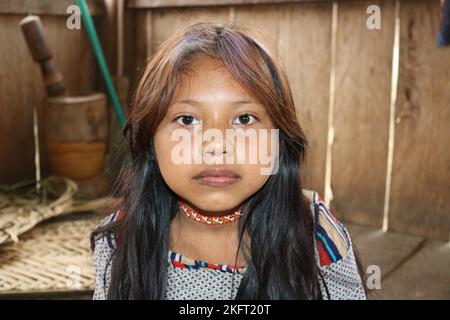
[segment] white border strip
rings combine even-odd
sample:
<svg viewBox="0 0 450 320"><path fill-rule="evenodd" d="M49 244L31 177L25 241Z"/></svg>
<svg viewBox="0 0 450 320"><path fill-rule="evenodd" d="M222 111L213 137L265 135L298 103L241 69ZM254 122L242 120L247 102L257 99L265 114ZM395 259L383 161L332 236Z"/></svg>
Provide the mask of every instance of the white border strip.
<svg viewBox="0 0 450 320"><path fill-rule="evenodd" d="M399 70L400 36L400 1L397 0L395 6L395 19L394 40L392 58L391 90L390 103L389 128L388 145L387 168L385 193L384 206L382 231L387 233L389 225L389 207L392 173L393 156L394 150L395 126L395 120L398 86Z"/></svg>

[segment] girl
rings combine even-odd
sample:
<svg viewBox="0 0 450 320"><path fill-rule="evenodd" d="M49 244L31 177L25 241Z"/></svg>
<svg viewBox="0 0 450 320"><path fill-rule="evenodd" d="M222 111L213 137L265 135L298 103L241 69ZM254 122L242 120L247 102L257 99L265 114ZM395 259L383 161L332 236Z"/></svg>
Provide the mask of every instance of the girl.
<svg viewBox="0 0 450 320"><path fill-rule="evenodd" d="M292 95L284 72L265 48L247 33L233 26L201 23L191 26L167 40L149 62L139 81L131 102L125 133L129 139L132 161L121 173L118 186L121 202L117 211L102 221L92 236L96 274L95 299L365 299L365 293L348 232L327 208L318 193L302 189L301 170L306 151L307 141L297 121ZM270 174L264 174L264 160L235 162L243 153L251 155L263 149L269 152L277 164L271 166ZM175 142L174 135L195 138L200 133L224 133L237 132L234 138L203 139L198 143ZM261 133L277 131L277 136L268 143Z"/></svg>

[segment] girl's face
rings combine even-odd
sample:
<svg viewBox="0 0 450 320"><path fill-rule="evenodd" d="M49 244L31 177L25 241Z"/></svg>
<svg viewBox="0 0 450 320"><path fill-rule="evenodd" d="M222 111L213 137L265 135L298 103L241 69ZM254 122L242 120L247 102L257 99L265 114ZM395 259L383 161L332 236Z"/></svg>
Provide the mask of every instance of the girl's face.
<svg viewBox="0 0 450 320"><path fill-rule="evenodd" d="M271 156L274 149L271 136L273 125L264 107L248 94L240 84L234 80L229 72L220 60L202 56L191 61L189 74L184 75L179 90L172 100L165 117L156 130L154 137L154 142L157 160L163 177L168 186L180 197L201 211L214 215L219 215L234 209L262 187L270 176L267 172L267 158L263 161L258 152ZM265 131L267 140L261 137Z"/></svg>

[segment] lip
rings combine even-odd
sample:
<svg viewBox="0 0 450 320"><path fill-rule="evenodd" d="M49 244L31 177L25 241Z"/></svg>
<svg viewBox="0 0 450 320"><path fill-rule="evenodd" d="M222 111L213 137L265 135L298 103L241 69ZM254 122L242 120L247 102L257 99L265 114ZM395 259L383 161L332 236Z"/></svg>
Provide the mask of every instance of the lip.
<svg viewBox="0 0 450 320"><path fill-rule="evenodd" d="M219 188L228 186L238 182L240 180L240 176L234 172L230 170L222 169L209 169L201 172L193 178L197 182L202 185Z"/></svg>

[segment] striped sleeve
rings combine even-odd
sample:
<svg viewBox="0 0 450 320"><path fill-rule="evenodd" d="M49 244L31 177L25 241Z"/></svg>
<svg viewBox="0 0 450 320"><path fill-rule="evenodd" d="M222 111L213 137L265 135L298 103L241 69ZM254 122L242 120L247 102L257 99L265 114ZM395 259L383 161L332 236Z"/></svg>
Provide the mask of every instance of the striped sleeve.
<svg viewBox="0 0 450 320"><path fill-rule="evenodd" d="M351 239L349 233L343 224L336 218L332 212L326 205L323 198L316 192L310 192L311 208L314 218L315 226L314 235L316 259L319 266L321 278L320 284L322 295L324 299L339 300L365 300L366 296L362 279L359 273Z"/></svg>
<svg viewBox="0 0 450 320"><path fill-rule="evenodd" d="M341 222L337 220L333 213L326 205L322 197L315 191L313 204L314 206L315 234L317 249L319 256L321 266L328 265L336 262L346 256L351 246L350 237L347 230Z"/></svg>

